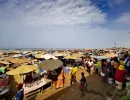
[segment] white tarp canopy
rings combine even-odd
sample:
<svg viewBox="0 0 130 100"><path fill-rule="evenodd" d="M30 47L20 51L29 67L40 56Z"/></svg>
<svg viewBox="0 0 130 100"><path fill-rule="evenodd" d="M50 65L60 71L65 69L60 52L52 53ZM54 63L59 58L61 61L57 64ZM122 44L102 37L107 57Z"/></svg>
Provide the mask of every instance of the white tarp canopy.
<svg viewBox="0 0 130 100"><path fill-rule="evenodd" d="M101 59L107 59L109 57L103 56L97 56L94 58Z"/></svg>
<svg viewBox="0 0 130 100"><path fill-rule="evenodd" d="M14 58L22 57L24 55L20 54L16 54L16 55L11 56Z"/></svg>
<svg viewBox="0 0 130 100"><path fill-rule="evenodd" d="M4 52L0 52L0 55L4 54L2 53Z"/></svg>
<svg viewBox="0 0 130 100"><path fill-rule="evenodd" d="M43 58L47 60L52 58L53 59L59 59L54 56L50 54L46 54L42 56Z"/></svg>
<svg viewBox="0 0 130 100"><path fill-rule="evenodd" d="M31 51L24 51L23 54L26 54L30 52Z"/></svg>
<svg viewBox="0 0 130 100"><path fill-rule="evenodd" d="M53 55L57 57L62 56L67 56L67 54L61 53L56 53Z"/></svg>
<svg viewBox="0 0 130 100"><path fill-rule="evenodd" d="M35 58L44 58L43 54L37 54L36 53Z"/></svg>

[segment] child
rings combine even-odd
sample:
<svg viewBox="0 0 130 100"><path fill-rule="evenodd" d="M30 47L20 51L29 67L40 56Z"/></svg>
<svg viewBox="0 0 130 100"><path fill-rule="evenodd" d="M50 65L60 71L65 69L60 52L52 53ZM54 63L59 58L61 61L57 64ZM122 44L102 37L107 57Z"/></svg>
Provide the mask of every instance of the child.
<svg viewBox="0 0 130 100"><path fill-rule="evenodd" d="M82 72L81 75L82 76L80 82L80 89L83 96L84 94L83 90L86 89L84 90L88 91L87 88L88 85L87 84L86 77L85 79L84 72Z"/></svg>
<svg viewBox="0 0 130 100"><path fill-rule="evenodd" d="M72 73L74 74L71 74L70 85L71 88L72 86L73 82L74 84L77 83L76 77L76 73Z"/></svg>

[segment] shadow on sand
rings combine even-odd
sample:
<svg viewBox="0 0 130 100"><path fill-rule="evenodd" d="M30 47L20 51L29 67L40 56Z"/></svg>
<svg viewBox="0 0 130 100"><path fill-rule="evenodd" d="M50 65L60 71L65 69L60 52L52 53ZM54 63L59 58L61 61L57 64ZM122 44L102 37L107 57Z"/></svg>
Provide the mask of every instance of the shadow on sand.
<svg viewBox="0 0 130 100"><path fill-rule="evenodd" d="M92 75L88 77L87 76L87 81L89 86L88 87L88 91L90 92L84 94L88 96L85 96L86 100L88 98L94 97L95 99L97 96L101 98L100 100L107 100L106 97L105 93L109 92L107 91L112 92L113 90L112 86L111 88L107 83L104 83L100 81L100 77L96 75ZM49 97L43 100L77 100L81 98L81 93L79 89L79 83L76 83L78 84L74 84L70 89L70 87L66 87L66 88L61 90L53 95L52 95ZM94 98L93 100L95 100Z"/></svg>

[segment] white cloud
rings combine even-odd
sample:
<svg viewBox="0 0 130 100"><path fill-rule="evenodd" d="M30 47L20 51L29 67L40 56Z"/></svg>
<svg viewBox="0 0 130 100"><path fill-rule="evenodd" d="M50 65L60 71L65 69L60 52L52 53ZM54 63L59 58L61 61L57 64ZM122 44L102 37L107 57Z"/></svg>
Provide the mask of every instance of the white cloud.
<svg viewBox="0 0 130 100"><path fill-rule="evenodd" d="M12 14L15 21L17 20L24 24L25 25L39 26L46 25L63 25L70 24L68 25L83 24L101 24L106 22L106 14L102 13L103 12L96 7L97 6L92 5L90 1L88 0L51 0L35 0L31 1L31 0L27 2L18 2L16 3L16 0L14 0L15 2L11 1L7 3L6 4L4 8L7 8L6 11L11 13ZM12 9L11 11L9 10Z"/></svg>
<svg viewBox="0 0 130 100"><path fill-rule="evenodd" d="M119 29L115 28L111 25L112 29L107 28L99 26L99 24L105 23L105 25L107 25L106 20L106 14L105 14L98 8L89 1L91 0L7 0L8 2L1 4L0 5L0 46L3 47L39 47L56 48L54 47L65 48L71 47L75 48L82 47L80 48L89 47L95 48L104 47L112 47L114 42L117 42L117 44L127 44L129 47L129 35L124 35L125 32L126 34L126 29L124 32L124 28ZM32 26L34 27L29 27Z"/></svg>
<svg viewBox="0 0 130 100"><path fill-rule="evenodd" d="M123 13L116 21L117 23L130 24L130 13Z"/></svg>

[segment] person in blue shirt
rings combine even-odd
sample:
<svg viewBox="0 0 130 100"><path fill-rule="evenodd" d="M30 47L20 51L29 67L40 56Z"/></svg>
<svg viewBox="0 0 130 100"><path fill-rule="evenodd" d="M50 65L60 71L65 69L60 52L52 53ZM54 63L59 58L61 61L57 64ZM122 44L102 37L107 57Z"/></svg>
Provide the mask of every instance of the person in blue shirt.
<svg viewBox="0 0 130 100"><path fill-rule="evenodd" d="M128 74L129 77L130 75L130 54L127 55L129 56L125 59L124 64L125 62L125 69L127 70Z"/></svg>
<svg viewBox="0 0 130 100"><path fill-rule="evenodd" d="M64 72L67 74L69 73L69 71L68 67L63 67Z"/></svg>
<svg viewBox="0 0 130 100"><path fill-rule="evenodd" d="M39 69L40 75L43 76L44 72L44 70L40 68Z"/></svg>
<svg viewBox="0 0 130 100"><path fill-rule="evenodd" d="M15 100L23 100L24 98L24 93L23 84L21 82L18 86L18 91L15 96Z"/></svg>

